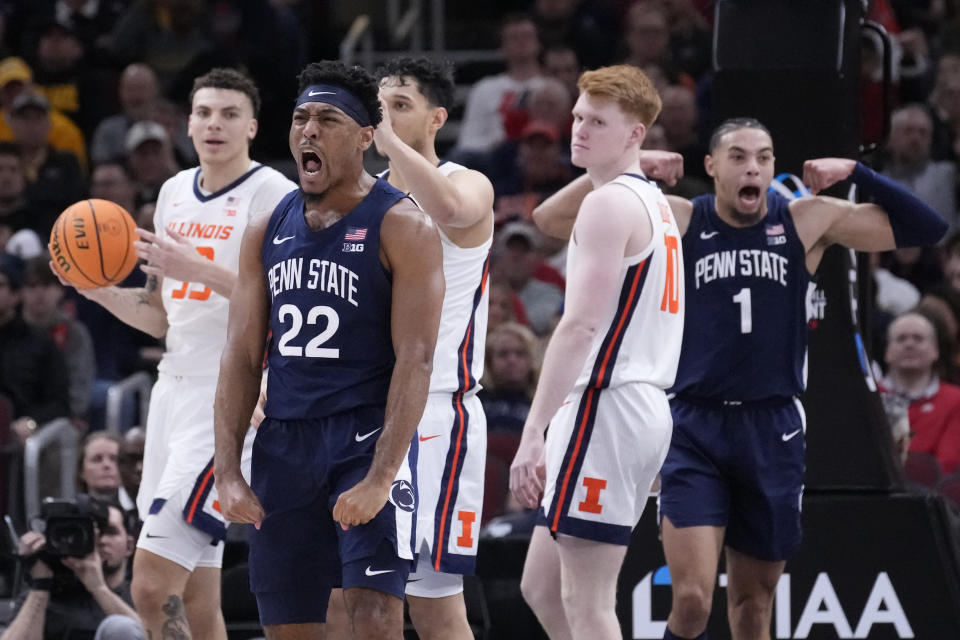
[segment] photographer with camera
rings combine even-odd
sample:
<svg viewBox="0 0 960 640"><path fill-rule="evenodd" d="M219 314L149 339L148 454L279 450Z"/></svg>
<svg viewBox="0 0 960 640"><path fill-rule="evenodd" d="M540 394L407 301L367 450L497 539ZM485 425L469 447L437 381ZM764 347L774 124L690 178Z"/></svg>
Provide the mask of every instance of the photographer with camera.
<svg viewBox="0 0 960 640"><path fill-rule="evenodd" d="M139 618L132 605L129 581L126 577L128 562L133 553L134 540L128 533L123 513L118 507L102 503L81 494L76 501L44 502L41 518L46 522L45 534L29 531L19 539L19 554L29 572L27 593L19 599L15 616L0 640L144 640L145 634Z"/></svg>

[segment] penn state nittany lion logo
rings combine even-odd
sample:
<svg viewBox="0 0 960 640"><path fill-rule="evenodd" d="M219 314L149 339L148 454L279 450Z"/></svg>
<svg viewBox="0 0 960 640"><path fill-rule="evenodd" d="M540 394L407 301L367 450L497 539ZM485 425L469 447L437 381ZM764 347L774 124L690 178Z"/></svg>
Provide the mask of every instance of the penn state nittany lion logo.
<svg viewBox="0 0 960 640"><path fill-rule="evenodd" d="M410 513L414 511L416 502L413 487L407 480L397 480L392 485L389 501L397 508L403 511Z"/></svg>

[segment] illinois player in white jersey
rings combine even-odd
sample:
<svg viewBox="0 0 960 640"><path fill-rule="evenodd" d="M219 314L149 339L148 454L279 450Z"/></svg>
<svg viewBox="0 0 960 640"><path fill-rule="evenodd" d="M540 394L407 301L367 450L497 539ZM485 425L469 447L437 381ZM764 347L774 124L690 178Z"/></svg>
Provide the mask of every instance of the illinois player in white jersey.
<svg viewBox="0 0 960 640"><path fill-rule="evenodd" d="M638 521L654 479L666 455L673 425L664 389L672 385L677 370L684 323L684 280L679 231L664 195L640 172L639 149L648 128L660 112L661 102L650 80L636 67L620 65L583 73L579 81L580 95L573 111L572 162L585 168L596 189L583 201L573 226L569 248L565 310L546 350L540 380L511 470L510 487L517 499L527 507L541 506L521 581L522 593L551 639L613 640L622 637L615 611L616 582L632 529Z"/></svg>
<svg viewBox="0 0 960 640"><path fill-rule="evenodd" d="M486 419L476 394L483 367L488 307L487 277L493 230L493 188L486 176L453 163L440 161L434 147L435 136L447 119L447 110L453 103L454 84L450 65L419 59L402 58L392 61L378 71L384 117L373 138L379 152L389 158L389 168L384 175L390 183L411 195L437 224L442 243L445 292L427 403L419 425L417 546L418 558L415 572L409 576L406 593L411 618L422 640L472 640L463 599L463 575L474 573L482 506L486 448Z"/></svg>
<svg viewBox="0 0 960 640"><path fill-rule="evenodd" d="M250 159L249 146L257 131L258 90L251 80L233 69L215 69L194 81L188 130L200 159L200 166L180 172L162 185L155 213L155 234L142 230L137 245L148 279L143 289L104 288L80 291L132 326L158 337L166 335L166 345L149 409L142 480L138 497L138 510L144 521L134 565L132 594L149 636L166 637L166 629L177 629L180 638L227 638L220 608L220 573L225 525L217 505L212 468L214 446L213 405L220 357L225 341L230 293L235 283L242 235L252 215L273 209L296 185L278 172Z"/></svg>

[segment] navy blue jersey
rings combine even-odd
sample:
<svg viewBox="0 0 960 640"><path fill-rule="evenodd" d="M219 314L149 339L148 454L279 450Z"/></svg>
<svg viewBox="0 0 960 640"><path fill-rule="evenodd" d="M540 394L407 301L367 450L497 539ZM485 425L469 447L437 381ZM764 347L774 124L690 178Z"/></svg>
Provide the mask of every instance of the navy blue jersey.
<svg viewBox="0 0 960 640"><path fill-rule="evenodd" d="M695 197L690 223L683 238L687 312L678 372L673 391L716 400L748 401L796 395L804 389L807 342L806 299L809 276L805 262L805 250L796 232L786 198L769 192L767 215L761 222L746 228L735 228L722 221L715 210L713 194Z"/></svg>
<svg viewBox="0 0 960 640"><path fill-rule="evenodd" d="M383 180L377 180L368 195L346 216L325 229L311 230L304 219L304 201L299 190L288 194L275 209L264 234L262 256L267 289L271 301L270 322L272 337L268 352L269 376L265 414L280 420L319 418L361 406L384 405L395 360L391 334L391 277L380 261L380 227L385 213L405 195Z"/></svg>

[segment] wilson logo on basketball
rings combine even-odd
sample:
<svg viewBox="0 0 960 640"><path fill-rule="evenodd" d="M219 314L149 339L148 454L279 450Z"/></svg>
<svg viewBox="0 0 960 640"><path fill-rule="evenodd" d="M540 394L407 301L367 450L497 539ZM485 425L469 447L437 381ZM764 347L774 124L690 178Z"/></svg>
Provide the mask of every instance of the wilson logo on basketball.
<svg viewBox="0 0 960 640"><path fill-rule="evenodd" d="M117 284L126 278L135 266L138 257L132 242L136 239L135 224L129 213L115 203L97 198L78 202L65 209L58 218L51 231L49 247L56 270L62 278L77 288L95 288Z"/></svg>

